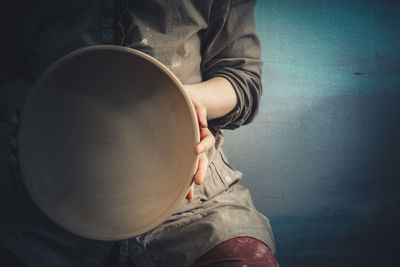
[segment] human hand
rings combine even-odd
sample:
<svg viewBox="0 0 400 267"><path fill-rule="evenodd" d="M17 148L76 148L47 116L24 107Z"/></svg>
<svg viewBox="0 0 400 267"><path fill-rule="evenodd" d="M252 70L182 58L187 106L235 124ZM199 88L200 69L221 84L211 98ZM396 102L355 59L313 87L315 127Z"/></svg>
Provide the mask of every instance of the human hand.
<svg viewBox="0 0 400 267"><path fill-rule="evenodd" d="M198 123L199 121L200 137L200 141L195 147L195 153L199 154L199 158L197 170L194 176L194 183L200 186L206 174L208 166L208 159L205 153L213 146L215 142L215 138L211 132L208 128L207 119L207 109L201 103L196 100L189 94L191 100L196 112ZM193 196L194 189L194 185L192 184L187 194L186 198L190 200Z"/></svg>

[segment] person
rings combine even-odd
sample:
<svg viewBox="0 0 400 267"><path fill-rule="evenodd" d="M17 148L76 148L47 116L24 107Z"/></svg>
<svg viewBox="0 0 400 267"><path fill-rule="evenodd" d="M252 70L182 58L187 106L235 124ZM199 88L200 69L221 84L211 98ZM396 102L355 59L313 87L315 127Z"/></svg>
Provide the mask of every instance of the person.
<svg viewBox="0 0 400 267"><path fill-rule="evenodd" d="M147 266L278 266L274 254L275 249L273 233L268 219L255 209L248 189L238 183L243 174L230 165L222 149L224 139L221 129L234 129L251 122L257 114L262 89L261 76L260 44L254 25L254 0L185 1L136 1L132 0L50 1L43 0L28 4L22 24L24 42L26 49L27 74L34 82L47 66L62 56L76 49L92 45L109 44L131 47L149 54L167 66L182 82L195 107L199 123L201 140L194 150L200 155L198 169L194 178L195 183L174 214L159 226L142 235L119 242L111 242L91 240L72 234L56 225L41 213L24 190L18 174L14 176L14 187L0 197L0 210L3 215L0 221L0 245L4 262L6 256L16 264L32 266L113 266L119 265ZM11 172L18 173L18 158L13 152L9 159ZM10 148L15 152L19 142L14 136L9 139ZM18 128L18 116L14 113L9 117L14 126Z"/></svg>

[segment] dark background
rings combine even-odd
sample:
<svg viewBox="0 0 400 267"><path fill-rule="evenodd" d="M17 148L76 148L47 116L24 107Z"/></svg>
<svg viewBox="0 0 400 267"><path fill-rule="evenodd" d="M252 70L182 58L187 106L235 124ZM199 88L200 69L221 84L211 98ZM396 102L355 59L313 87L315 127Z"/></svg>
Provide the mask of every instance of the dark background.
<svg viewBox="0 0 400 267"><path fill-rule="evenodd" d="M400 148L400 1L290 0L260 0L256 7L256 21L263 48L263 80L264 90L259 115L252 124L233 131L226 131L225 150L233 166L244 172L243 183L250 188L257 208L271 219L277 243L277 256L282 267L357 266L400 266L399 254ZM5 137L10 128L3 122L4 111L11 107L21 104L21 97L26 91L26 81L15 82L15 78L21 75L26 67L23 63L25 56L18 29L19 21L23 19L25 10L31 8L26 4L16 1L0 7L1 48L0 53L0 138ZM6 164L7 152L5 143L0 141L0 193L6 190L8 183Z"/></svg>

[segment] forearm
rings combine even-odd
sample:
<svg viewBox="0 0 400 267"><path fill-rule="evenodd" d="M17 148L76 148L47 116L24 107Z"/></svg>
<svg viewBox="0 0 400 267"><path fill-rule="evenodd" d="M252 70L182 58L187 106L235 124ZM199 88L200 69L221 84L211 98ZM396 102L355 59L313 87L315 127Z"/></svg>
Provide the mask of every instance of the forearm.
<svg viewBox="0 0 400 267"><path fill-rule="evenodd" d="M205 106L207 110L207 119L209 120L217 118L222 117L232 111L237 104L237 96L230 82L226 79L222 77L216 77L209 80L200 83L188 85L184 86L185 90L191 97L191 98Z"/></svg>

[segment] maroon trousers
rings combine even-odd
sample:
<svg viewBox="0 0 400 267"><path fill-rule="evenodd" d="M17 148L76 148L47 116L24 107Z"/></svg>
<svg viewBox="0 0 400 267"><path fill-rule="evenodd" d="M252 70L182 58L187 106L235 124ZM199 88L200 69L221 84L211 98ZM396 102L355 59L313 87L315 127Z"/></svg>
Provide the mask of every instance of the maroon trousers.
<svg viewBox="0 0 400 267"><path fill-rule="evenodd" d="M237 237L228 240L216 246L198 259L196 261L191 267L240 267L280 267L273 253L267 245L256 239L248 237ZM109 254L101 266L102 267L118 266L118 248L114 247ZM128 267L137 267L129 259L128 261Z"/></svg>
<svg viewBox="0 0 400 267"><path fill-rule="evenodd" d="M239 237L230 239L218 245L199 258L191 267L234 267L238 266L243 267L243 266L250 267L279 267L279 266L274 255L268 246L254 238L246 237ZM23 267L27 265L22 262L13 254L9 251L0 247L0 261L1 263L11 267ZM100 267L118 266L118 247L114 247ZM135 266L133 263L128 261L128 267Z"/></svg>
<svg viewBox="0 0 400 267"><path fill-rule="evenodd" d="M216 246L199 258L191 267L240 267L280 267L273 253L267 245L256 239L248 237L237 237L228 240ZM118 266L118 254L119 250L115 246L110 252L106 259L101 266L102 267ZM128 267L137 267L129 259L128 261Z"/></svg>
<svg viewBox="0 0 400 267"><path fill-rule="evenodd" d="M191 267L209 267L213 266L222 267L234 267L238 266L255 267L257 266L262 267L277 267L279 266L274 255L268 246L254 238L246 237L237 237L228 240L218 245L199 258Z"/></svg>

